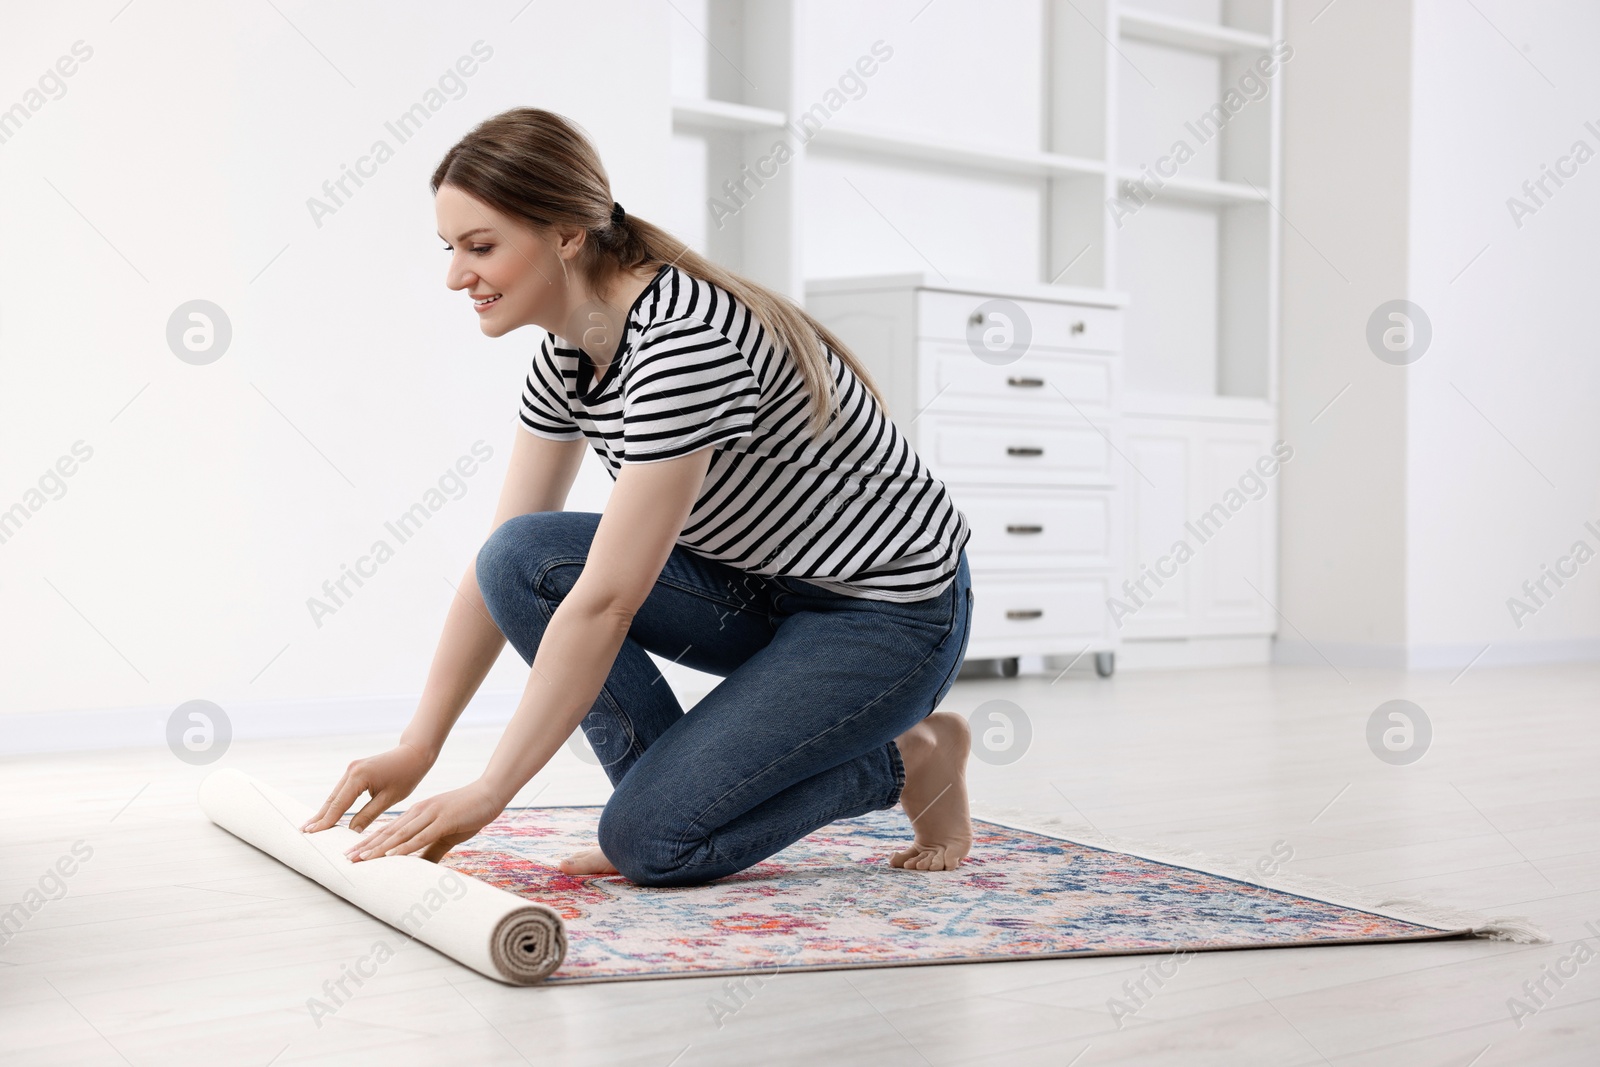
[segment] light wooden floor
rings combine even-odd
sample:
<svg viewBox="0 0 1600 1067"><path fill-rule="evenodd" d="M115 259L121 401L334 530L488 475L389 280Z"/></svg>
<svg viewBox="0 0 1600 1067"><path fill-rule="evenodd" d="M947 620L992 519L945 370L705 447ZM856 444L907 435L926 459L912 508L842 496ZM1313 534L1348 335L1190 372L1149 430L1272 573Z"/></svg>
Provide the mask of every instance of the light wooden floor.
<svg viewBox="0 0 1600 1067"><path fill-rule="evenodd" d="M1403 891L1453 905L1530 916L1555 943L1530 946L1484 941L1203 953L1192 959L1137 1014L1117 1027L1106 1005L1149 959L1132 957L778 974L718 1028L707 1003L723 982L703 978L525 990L493 983L418 944L403 950L319 1028L305 1003L388 928L208 824L193 802L199 769L158 748L0 761L0 905L10 905L80 838L94 853L0 953L0 1062L8 1064L637 1064L652 1067L761 1063L982 1064L1554 1065L1600 1063L1600 953L1517 1025L1507 1001L1574 949L1600 919L1600 666L1471 670L1461 677L1315 668L1263 668L959 682L944 708L962 712L1002 696L1029 716L1035 737L1025 757L1006 768L972 763L974 800L1057 813L1109 833L1246 857L1294 850L1287 870ZM345 761L391 743L391 736L236 743L223 760L309 800L324 795ZM1413 766L1386 766L1366 748L1365 721L1379 702L1402 696L1421 704L1435 724L1431 751ZM564 753L524 791L550 803L601 802L608 788L599 770ZM419 796L475 776L497 735L481 731L456 737Z"/></svg>

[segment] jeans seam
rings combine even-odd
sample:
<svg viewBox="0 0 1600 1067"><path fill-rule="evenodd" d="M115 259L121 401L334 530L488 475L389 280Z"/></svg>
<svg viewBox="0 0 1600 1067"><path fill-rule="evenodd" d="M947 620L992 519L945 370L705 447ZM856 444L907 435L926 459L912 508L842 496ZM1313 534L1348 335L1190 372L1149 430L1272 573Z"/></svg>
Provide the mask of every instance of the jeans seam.
<svg viewBox="0 0 1600 1067"><path fill-rule="evenodd" d="M899 751L897 742L891 740L888 744L890 762L895 778L895 782L890 791L888 801L879 810L891 808L899 802L905 786L906 774L904 766L903 757Z"/></svg>
<svg viewBox="0 0 1600 1067"><path fill-rule="evenodd" d="M961 657L953 664L942 681L939 688L936 692L943 694L952 683L954 677L959 670L965 658L965 647L970 644L970 614L973 597L970 587L965 592L965 599L968 607L967 634L967 639L964 643ZM954 624L953 619L950 633L954 633Z"/></svg>
<svg viewBox="0 0 1600 1067"><path fill-rule="evenodd" d="M543 584L549 572L557 566L586 563L586 557L569 557L550 557L543 561L532 583L533 599L544 618L546 634L554 612L547 610L547 596L543 590ZM642 756L644 751L631 721L619 702L607 690L607 680L603 680L598 696L602 699L626 733L628 743L624 756ZM584 713L585 720L592 712L592 708ZM602 761L602 770L611 765ZM582 718L577 729L582 730Z"/></svg>
<svg viewBox="0 0 1600 1067"><path fill-rule="evenodd" d="M752 607L749 603L725 598L719 595L714 595L695 585L674 580L659 574L656 580L657 584L665 585L699 598L739 610L746 609Z"/></svg>

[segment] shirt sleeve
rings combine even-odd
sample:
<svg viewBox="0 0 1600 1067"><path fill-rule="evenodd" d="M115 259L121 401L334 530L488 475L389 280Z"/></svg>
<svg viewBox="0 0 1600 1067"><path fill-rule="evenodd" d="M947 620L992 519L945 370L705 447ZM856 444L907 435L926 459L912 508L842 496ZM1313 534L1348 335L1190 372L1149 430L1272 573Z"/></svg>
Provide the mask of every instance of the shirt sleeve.
<svg viewBox="0 0 1600 1067"><path fill-rule="evenodd" d="M554 440L575 440L585 436L572 417L567 401L564 380L554 360L551 337L547 334L534 358L521 395L519 418L523 428L537 436Z"/></svg>
<svg viewBox="0 0 1600 1067"><path fill-rule="evenodd" d="M646 329L622 385L624 462L652 462L675 458L709 446L753 435L761 385L743 352L733 341L705 322L673 320Z"/></svg>

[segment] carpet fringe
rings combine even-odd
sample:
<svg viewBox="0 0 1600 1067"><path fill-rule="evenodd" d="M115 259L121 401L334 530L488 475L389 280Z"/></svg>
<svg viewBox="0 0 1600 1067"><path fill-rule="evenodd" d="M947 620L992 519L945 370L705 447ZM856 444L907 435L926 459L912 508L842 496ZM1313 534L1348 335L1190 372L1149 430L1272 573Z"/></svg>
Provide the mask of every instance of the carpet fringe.
<svg viewBox="0 0 1600 1067"><path fill-rule="evenodd" d="M1548 943L1551 939L1525 916L1492 916L1409 897L1390 895L1315 876L1279 873L1266 875L1257 870L1254 859L1204 853L1181 846L1132 840L1084 829L1057 814L973 804L972 817L1126 854L1153 861L1188 867L1270 889L1300 895L1425 926L1470 932L1475 937L1525 944Z"/></svg>

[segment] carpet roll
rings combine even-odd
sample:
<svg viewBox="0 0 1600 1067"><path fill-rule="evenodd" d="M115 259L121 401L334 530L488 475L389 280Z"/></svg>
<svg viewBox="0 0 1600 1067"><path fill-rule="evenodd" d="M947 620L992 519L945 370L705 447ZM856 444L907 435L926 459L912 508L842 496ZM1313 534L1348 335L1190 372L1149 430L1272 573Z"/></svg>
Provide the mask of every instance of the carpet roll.
<svg viewBox="0 0 1600 1067"><path fill-rule="evenodd" d="M558 968L566 956L567 940L562 918L552 909L415 855L388 856L352 863L343 855L362 835L339 825L310 835L298 829L316 810L238 770L227 768L214 771L201 782L198 793L199 806L214 823L377 918L489 978L516 985L537 984Z"/></svg>

